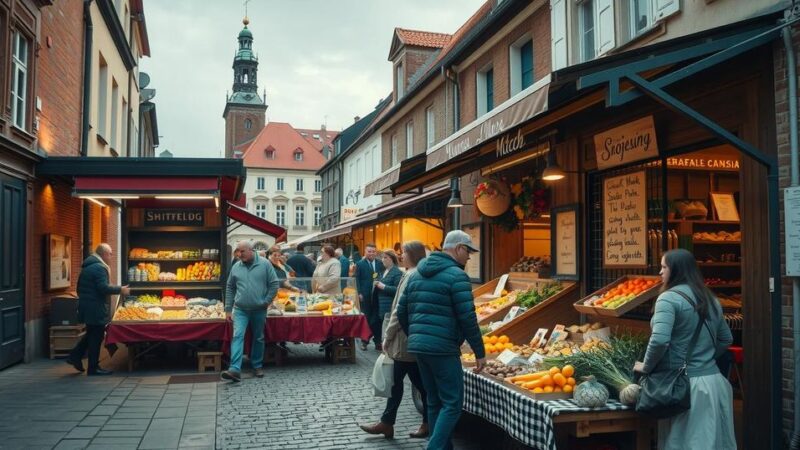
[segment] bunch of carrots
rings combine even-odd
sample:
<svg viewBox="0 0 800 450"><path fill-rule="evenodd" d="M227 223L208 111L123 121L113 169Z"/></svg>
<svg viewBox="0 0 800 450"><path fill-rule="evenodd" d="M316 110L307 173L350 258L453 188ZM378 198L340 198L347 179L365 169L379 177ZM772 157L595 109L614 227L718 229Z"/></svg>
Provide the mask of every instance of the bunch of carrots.
<svg viewBox="0 0 800 450"><path fill-rule="evenodd" d="M569 365L561 367L552 367L548 370L506 378L507 381L535 393L549 393L560 392L569 393L573 392L576 382L574 376L575 370L573 366Z"/></svg>

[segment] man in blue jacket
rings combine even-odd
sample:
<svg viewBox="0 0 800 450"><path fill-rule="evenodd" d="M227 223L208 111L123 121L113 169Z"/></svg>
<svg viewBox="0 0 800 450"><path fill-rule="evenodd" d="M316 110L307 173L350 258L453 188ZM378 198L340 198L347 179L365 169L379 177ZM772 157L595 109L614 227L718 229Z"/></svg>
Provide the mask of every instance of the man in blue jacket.
<svg viewBox="0 0 800 450"><path fill-rule="evenodd" d="M245 334L249 325L252 333L252 343L250 358L255 377L263 377L262 367L265 341L264 337L267 309L277 293L280 282L271 263L265 258L260 257L254 250L252 241L243 241L237 244L241 259L232 267L227 281L225 297L225 306L226 316L233 319L233 336L231 342L231 356L229 370L221 372L221 378L235 382L241 381L241 369Z"/></svg>
<svg viewBox="0 0 800 450"><path fill-rule="evenodd" d="M485 353L475 311L470 280L463 269L472 253L478 252L469 235L459 230L453 230L445 238L442 252L434 252L417 266L417 273L411 277L403 294L398 301L397 316L401 326L408 337L408 352L416 355L428 402L428 421L430 429L428 449L453 449L450 437L461 414L464 392L460 347L466 339L476 356L475 372L482 372L485 362Z"/></svg>
<svg viewBox="0 0 800 450"><path fill-rule="evenodd" d="M373 293L374 283L380 275L385 269L382 263L376 258L377 254L377 249L375 244L366 244L365 251L365 257L357 263L355 276L356 280L361 309L365 316L372 332L375 347L378 351L382 350L382 344L378 338L381 334L382 319L379 315L377 301L373 299ZM370 340L362 341L362 350L366 350Z"/></svg>
<svg viewBox="0 0 800 450"><path fill-rule="evenodd" d="M88 375L110 375L112 371L99 368L99 356L106 326L110 319L109 301L111 295L127 295L131 292L127 286L114 286L109 284L110 269L109 265L112 260L113 252L111 246L105 242L96 247L95 253L86 258L82 264L77 286L78 296L78 322L86 324L86 331L84 335L66 358L66 362L80 372L84 371L82 360L84 354L88 353Z"/></svg>

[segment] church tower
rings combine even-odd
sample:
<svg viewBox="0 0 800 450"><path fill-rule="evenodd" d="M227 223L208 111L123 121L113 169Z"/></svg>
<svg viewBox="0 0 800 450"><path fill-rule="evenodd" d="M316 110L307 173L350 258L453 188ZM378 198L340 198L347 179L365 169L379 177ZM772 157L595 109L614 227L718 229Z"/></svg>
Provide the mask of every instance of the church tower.
<svg viewBox="0 0 800 450"><path fill-rule="evenodd" d="M239 46L232 65L234 73L233 91L231 95L226 97L226 104L223 114L225 121L225 158L231 158L237 156L234 150L243 151L244 149L237 147L254 139L265 126L265 113L267 109L266 98L262 99L258 94L257 78L258 60L252 50L253 37L252 33L248 28L249 21L246 16L243 20L244 27L238 36Z"/></svg>

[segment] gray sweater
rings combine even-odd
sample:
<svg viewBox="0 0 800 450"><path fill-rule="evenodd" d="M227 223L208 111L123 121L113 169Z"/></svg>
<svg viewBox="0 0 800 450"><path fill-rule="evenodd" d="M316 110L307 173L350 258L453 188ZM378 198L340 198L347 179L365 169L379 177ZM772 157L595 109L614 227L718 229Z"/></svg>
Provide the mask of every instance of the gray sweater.
<svg viewBox="0 0 800 450"><path fill-rule="evenodd" d="M681 295L671 292L664 292L658 298L655 305L655 312L651 320L651 335L644 360L644 373L649 373L655 370L668 370L680 368L683 364L689 343L699 320L699 316L690 303ZM687 365L687 374L691 377L711 375L719 372L715 362L716 357L720 356L732 343L732 336L729 328L722 316L722 310L719 302L714 302L709 311L709 317L700 331L693 353ZM681 291L695 301L694 295L688 285L680 285L671 289Z"/></svg>
<svg viewBox="0 0 800 450"><path fill-rule="evenodd" d="M226 284L225 307L225 312L231 312L234 307L244 310L254 310L265 309L273 300L279 287L280 282L271 263L266 259L255 253L253 261L249 264L239 261L232 267Z"/></svg>

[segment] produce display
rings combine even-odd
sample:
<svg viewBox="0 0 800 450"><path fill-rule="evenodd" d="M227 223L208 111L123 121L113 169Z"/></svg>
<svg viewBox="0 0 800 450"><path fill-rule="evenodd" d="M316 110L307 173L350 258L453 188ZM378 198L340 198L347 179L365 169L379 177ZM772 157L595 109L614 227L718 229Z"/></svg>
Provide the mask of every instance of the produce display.
<svg viewBox="0 0 800 450"><path fill-rule="evenodd" d="M573 399L578 406L589 408L597 408L605 405L609 398L609 391L604 385L600 383L592 376L587 376L584 381L577 386L574 390Z"/></svg>
<svg viewBox="0 0 800 450"><path fill-rule="evenodd" d="M569 333L574 334L581 333L585 333L603 328L603 323L599 322L595 322L593 323L589 323L582 325L573 324L565 328Z"/></svg>
<svg viewBox="0 0 800 450"><path fill-rule="evenodd" d="M531 370L529 367L523 366L507 365L497 360L488 360L486 364L484 371L485 374L493 376L502 379L526 373Z"/></svg>
<svg viewBox="0 0 800 450"><path fill-rule="evenodd" d="M506 381L536 394L551 393L572 393L576 385L576 381L574 377L575 369L570 365L565 365L562 367L553 366L547 370L526 374L513 376L506 378Z"/></svg>
<svg viewBox="0 0 800 450"><path fill-rule="evenodd" d="M118 321L147 320L151 320L151 316L150 316L145 308L137 306L133 306L129 307L123 307L118 309L115 314L113 320Z"/></svg>
<svg viewBox="0 0 800 450"><path fill-rule="evenodd" d="M660 284L660 280L653 278L633 278L622 282L611 288L601 295L593 295L583 303L584 305L610 309L615 309L631 301L644 292Z"/></svg>
<svg viewBox="0 0 800 450"><path fill-rule="evenodd" d="M136 297L128 297L123 307L118 308L113 317L114 321L159 321L225 319L224 304L218 300L196 297L187 300L184 295L167 296L161 297L150 293Z"/></svg>
<svg viewBox="0 0 800 450"><path fill-rule="evenodd" d="M532 273L549 272L551 264L550 256L538 257L539 256L533 257L524 256L510 267L510 271L515 272L525 272Z"/></svg>
<svg viewBox="0 0 800 450"><path fill-rule="evenodd" d="M185 297L181 296L171 297L173 296L166 296L162 298L160 302L161 306L180 307L186 307L186 301Z"/></svg>
<svg viewBox="0 0 800 450"><path fill-rule="evenodd" d="M225 317L224 305L221 303L216 303L218 304L208 306L200 305L188 305L186 311L186 318L190 320L219 319L224 319Z"/></svg>
<svg viewBox="0 0 800 450"><path fill-rule="evenodd" d="M515 303L519 291L513 291L511 293L490 301L478 304L475 307L477 318L479 322L494 314L498 311L510 305Z"/></svg>
<svg viewBox="0 0 800 450"><path fill-rule="evenodd" d="M500 353L505 350L514 348L514 344L510 340L508 336L503 335L499 336L483 336L484 347L486 354Z"/></svg>
<svg viewBox="0 0 800 450"><path fill-rule="evenodd" d="M215 281L219 279L221 272L221 265L217 262L206 262L200 261L186 266L185 268L177 268L177 272L161 272L161 266L157 263L148 263L142 262L130 267L128 273L128 280L132 282L157 282L180 281Z"/></svg>
<svg viewBox="0 0 800 450"><path fill-rule="evenodd" d="M164 311L160 317L160 320L187 320L187 310L168 310Z"/></svg>
<svg viewBox="0 0 800 450"><path fill-rule="evenodd" d="M724 231L719 231L715 232L695 232L692 236L694 241L724 242L736 242L741 241L741 231L730 232Z"/></svg>
<svg viewBox="0 0 800 450"><path fill-rule="evenodd" d="M132 248L129 253L129 259L149 259L157 260L170 259L218 258L219 254L219 249L192 249L170 250L165 250L151 251L145 248Z"/></svg>
<svg viewBox="0 0 800 450"><path fill-rule="evenodd" d="M525 308L531 308L541 303L561 291L563 287L559 282L553 282L555 283L550 283L540 289L535 287L520 293L516 296L516 300L519 305Z"/></svg>
<svg viewBox="0 0 800 450"><path fill-rule="evenodd" d="M298 314L334 315L339 314L358 314L360 313L355 304L356 290L347 286L341 295L334 295L315 293L310 294L305 292L295 292L285 288L280 288L273 300L273 304L275 308L271 310L273 315L282 315L283 313Z"/></svg>

